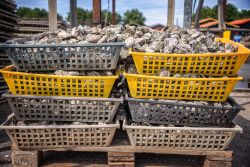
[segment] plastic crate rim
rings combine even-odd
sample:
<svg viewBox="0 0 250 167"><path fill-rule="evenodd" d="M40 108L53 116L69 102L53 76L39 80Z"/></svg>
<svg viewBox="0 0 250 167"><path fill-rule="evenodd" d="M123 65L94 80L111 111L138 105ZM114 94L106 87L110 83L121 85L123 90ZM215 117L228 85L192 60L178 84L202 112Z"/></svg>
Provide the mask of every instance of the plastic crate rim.
<svg viewBox="0 0 250 167"><path fill-rule="evenodd" d="M41 96L25 95L13 95L9 92L2 94L2 97L9 98L22 98L37 99L44 98L42 99L47 99L64 100L83 100L100 101L108 101L121 102L122 104L123 100L123 97L117 98L99 98L83 97L76 97L60 96Z"/></svg>
<svg viewBox="0 0 250 167"><path fill-rule="evenodd" d="M116 43L94 43L78 44L16 44L6 43L0 44L0 48L17 48L15 47L22 48L36 48L38 47L42 48L51 47L98 47L115 46L125 46L125 43L123 42L118 42Z"/></svg>
<svg viewBox="0 0 250 167"><path fill-rule="evenodd" d="M37 76L41 77L48 76L52 78L65 78L65 79L69 78L82 79L80 78L87 79L115 79L119 78L119 75L111 76L63 76L59 75L45 74L28 73L24 72L19 72L11 71L14 67L15 69L14 65L9 65L11 66L6 66L5 68L1 69L0 70L1 73L9 75L8 74L20 75L27 76L33 75L31 76Z"/></svg>
<svg viewBox="0 0 250 167"><path fill-rule="evenodd" d="M242 48L243 48L244 51L237 52L223 53L202 53L188 54L184 54L166 53L158 53L140 52L136 52L131 49L129 50L129 54L133 55L154 56L158 56L162 57L166 56L173 57L180 57L178 56L185 57L190 57L190 55L195 56L201 57L210 56L215 56L213 55L220 56L232 56L237 55L244 54L244 56L249 56L250 52L250 49L247 48L243 45L224 38L216 38L215 42L216 41L220 41L224 43L229 43L234 46L236 46Z"/></svg>
<svg viewBox="0 0 250 167"><path fill-rule="evenodd" d="M14 114L11 114L5 122L4 122L0 125L0 129L8 130L9 129L40 129L51 129L72 128L116 128L116 129L120 127L118 120L117 122L116 120L114 124L97 125L55 125L39 126L15 126L13 125L9 126L11 120L15 119L15 118Z"/></svg>
<svg viewBox="0 0 250 167"><path fill-rule="evenodd" d="M124 130L129 129L139 129L156 130L203 130L220 131L231 131L238 132L242 133L243 131L243 129L238 125L234 123L233 124L234 126L230 128L211 127L161 127L149 126L151 127L147 126L134 126L128 125L126 118L124 121L123 119L123 128Z"/></svg>
<svg viewBox="0 0 250 167"><path fill-rule="evenodd" d="M226 102L227 102L232 106L230 107L221 107L211 106L207 106L192 104L184 104L171 102L159 101L154 99L150 100L152 99L139 99L128 97L125 98L126 101L131 102L137 102L148 103L165 104L169 104L179 106L185 106L198 107L212 109L226 109L230 110L228 109L240 110L244 110L244 108L239 105L233 98L229 96L229 97ZM234 104L231 104L232 103Z"/></svg>
<svg viewBox="0 0 250 167"><path fill-rule="evenodd" d="M223 81L238 80L236 81L240 80L243 80L243 77L236 76L236 77L219 78L184 78L168 77L153 76L138 74L131 74L124 72L123 74L126 78L126 76L131 77L139 77L153 79L157 79L172 80L180 80L189 81L200 80L215 81Z"/></svg>

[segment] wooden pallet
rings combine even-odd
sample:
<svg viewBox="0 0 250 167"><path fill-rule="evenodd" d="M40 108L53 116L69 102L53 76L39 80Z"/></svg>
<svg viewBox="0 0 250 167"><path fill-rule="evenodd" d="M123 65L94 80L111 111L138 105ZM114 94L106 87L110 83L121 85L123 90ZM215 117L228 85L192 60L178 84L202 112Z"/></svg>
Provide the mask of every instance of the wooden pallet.
<svg viewBox="0 0 250 167"><path fill-rule="evenodd" d="M63 148L53 149L39 149L19 150L14 146L12 146L12 163L14 167L18 167L26 165L27 166L34 167L39 166L43 156L43 152L48 151L70 151L93 152L106 152L108 156L108 166L115 167L134 167L136 159L135 158L135 153L142 153L165 154L181 155L192 156L202 156L206 158L203 164L204 167L232 167L232 151L208 151L186 150L181 150L165 149L161 150L155 149L137 149L131 146L127 139L115 139L110 147L76 147L68 149Z"/></svg>
<svg viewBox="0 0 250 167"><path fill-rule="evenodd" d="M5 9L7 8L7 10L16 10L16 4L13 2L5 0L4 1L2 0L0 2L0 6Z"/></svg>
<svg viewBox="0 0 250 167"><path fill-rule="evenodd" d="M15 35L19 38L24 38L36 35L37 34L42 33L48 31L49 31L49 25L48 20L30 19L21 19L19 20L18 21L18 30L13 34ZM67 29L67 24L63 21L58 21L58 28L65 30Z"/></svg>
<svg viewBox="0 0 250 167"><path fill-rule="evenodd" d="M4 42L8 40L14 36L13 34L17 29L17 24L16 9L16 5L15 1L9 0L1 0L0 3L0 43Z"/></svg>

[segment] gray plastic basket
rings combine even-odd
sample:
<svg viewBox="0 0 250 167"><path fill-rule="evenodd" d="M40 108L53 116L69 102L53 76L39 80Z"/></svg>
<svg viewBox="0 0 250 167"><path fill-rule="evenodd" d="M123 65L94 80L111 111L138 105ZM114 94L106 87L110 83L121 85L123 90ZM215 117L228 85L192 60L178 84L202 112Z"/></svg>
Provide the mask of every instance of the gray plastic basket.
<svg viewBox="0 0 250 167"><path fill-rule="evenodd" d="M177 126L192 126L215 127L226 127L230 126L232 122L235 117L239 112L239 111L243 109L239 104L237 104L233 98L229 97L227 101L232 107L226 107L206 106L190 104L186 103L187 104L179 103L167 102L155 100L150 100L127 98L127 99L131 115L134 122L142 123L159 124L167 125L169 124Z"/></svg>
<svg viewBox="0 0 250 167"><path fill-rule="evenodd" d="M11 61L19 71L37 71L60 70L111 70L116 68L122 47L124 46L124 43L105 43L101 44L41 44L37 45L19 44L4 44L0 45L0 47L6 50L7 54Z"/></svg>
<svg viewBox="0 0 250 167"><path fill-rule="evenodd" d="M68 121L91 122L106 122L104 123L112 122L119 106L123 101L122 99L112 98L95 98L73 97L68 97L46 96L41 96L19 95L13 95L6 93L1 96L7 98L7 99L12 110L16 116L17 120L33 120L56 121Z"/></svg>
<svg viewBox="0 0 250 167"><path fill-rule="evenodd" d="M19 126L11 125L11 122L16 122L16 120L12 118L8 120L0 126L0 129L5 129L8 135L17 148L23 150L27 150L34 149L32 150L41 149L66 148L79 147L83 146L84 147L100 147L109 146L111 143L115 132L118 127L119 129L119 124L91 125L59 125L37 126Z"/></svg>
<svg viewBox="0 0 250 167"><path fill-rule="evenodd" d="M131 126L127 125L126 120L123 127L127 132L130 141L133 147L140 149L170 149L193 150L212 150L217 151L226 149L237 132L242 132L242 128L236 125L231 128L221 128L191 127L164 127L142 126Z"/></svg>

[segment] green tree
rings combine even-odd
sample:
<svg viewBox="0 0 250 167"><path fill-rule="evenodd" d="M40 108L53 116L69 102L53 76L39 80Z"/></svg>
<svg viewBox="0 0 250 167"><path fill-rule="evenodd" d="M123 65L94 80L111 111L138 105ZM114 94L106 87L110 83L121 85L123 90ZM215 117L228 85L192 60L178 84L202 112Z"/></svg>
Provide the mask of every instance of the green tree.
<svg viewBox="0 0 250 167"><path fill-rule="evenodd" d="M203 9L202 7L201 18L201 19L205 18L209 18L207 17L212 18L217 18L217 11L213 9L215 8L211 8L207 6L206 5Z"/></svg>
<svg viewBox="0 0 250 167"><path fill-rule="evenodd" d="M144 18L142 11L141 13L138 9L134 9L130 10L127 10L124 14L124 23L127 24L135 24L144 25L144 23L146 20L145 16Z"/></svg>
<svg viewBox="0 0 250 167"><path fill-rule="evenodd" d="M78 23L81 24L91 24L92 22L92 11L90 11L86 9L81 8L77 8L77 15ZM112 16L111 12L106 11L108 10L103 10L101 11L102 19L104 22L105 20L106 14L108 14L107 17L107 22L109 22L110 24ZM122 19L122 16L120 14L116 13L116 24L121 23ZM67 16L67 20L70 21L70 11Z"/></svg>
<svg viewBox="0 0 250 167"><path fill-rule="evenodd" d="M229 22L235 20L243 18L249 18L250 16L250 10L246 10L238 11L237 7L236 7L232 4L228 3L227 6L225 16L225 21ZM203 7L201 13L201 19L208 18L213 18L217 19L218 17L218 10L217 12L218 7L216 4L215 6L211 8L207 6ZM193 17L194 19L194 14Z"/></svg>
<svg viewBox="0 0 250 167"><path fill-rule="evenodd" d="M34 8L34 9L27 7L19 7L17 10L17 16L21 17L19 18L28 19L33 19L31 18L38 19L48 19L48 13L45 9L39 8ZM57 14L58 19L61 20L64 18L59 14Z"/></svg>
<svg viewBox="0 0 250 167"><path fill-rule="evenodd" d="M228 3L226 8L225 19L227 22L234 21L232 20L240 19L239 16L239 12L237 8L237 7L232 4ZM218 14L217 9L218 9L218 5L216 5L211 9L213 10L215 14L215 18L218 18Z"/></svg>
<svg viewBox="0 0 250 167"><path fill-rule="evenodd" d="M241 10L239 14L239 17L242 18L250 18L250 10Z"/></svg>
<svg viewBox="0 0 250 167"><path fill-rule="evenodd" d="M107 10L102 10L101 14L103 22L104 20L105 22L106 14L107 16L107 22L111 23L112 17L112 13ZM118 24L122 22L122 16L120 14L116 13L115 12L116 20L116 24Z"/></svg>
<svg viewBox="0 0 250 167"><path fill-rule="evenodd" d="M77 19L79 24L91 24L92 22L92 11L90 11L86 9L81 8L77 8ZM70 21L70 11L67 16L67 21Z"/></svg>

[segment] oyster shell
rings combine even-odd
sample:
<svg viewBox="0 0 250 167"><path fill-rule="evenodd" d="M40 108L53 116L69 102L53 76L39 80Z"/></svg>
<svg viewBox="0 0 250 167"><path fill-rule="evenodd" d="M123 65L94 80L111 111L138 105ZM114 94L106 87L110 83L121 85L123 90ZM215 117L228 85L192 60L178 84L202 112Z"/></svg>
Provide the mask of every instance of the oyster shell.
<svg viewBox="0 0 250 167"><path fill-rule="evenodd" d="M161 31L154 30L148 27L144 26L116 25L111 25L103 28L102 29L100 25L96 27L84 26L80 26L69 29L67 31L63 30L59 30L55 32L45 33L35 38L32 38L32 41L26 41L25 44L54 44L58 43L65 44L72 44L77 43L81 44L90 43L126 42L126 47L133 48L137 51L142 52L149 52L172 53L206 53L210 52L214 53L229 52L236 52L237 48L229 44L224 44L220 42L214 42L215 35L208 33L204 33L199 31L195 29L183 29L179 27L171 27L167 26Z"/></svg>
<svg viewBox="0 0 250 167"><path fill-rule="evenodd" d="M126 47L130 48L131 47L135 44L135 39L132 37L128 37L125 41Z"/></svg>
<svg viewBox="0 0 250 167"><path fill-rule="evenodd" d="M67 39L71 37L71 34L67 32L67 31L61 30L58 32L57 37L60 38L64 40L64 39ZM46 38L43 38L45 40ZM48 39L48 38L47 39Z"/></svg>
<svg viewBox="0 0 250 167"><path fill-rule="evenodd" d="M69 76L79 76L79 72L73 71L65 71L61 70L57 70L53 73L56 75L60 75Z"/></svg>
<svg viewBox="0 0 250 167"><path fill-rule="evenodd" d="M170 71L163 69L161 71L160 69L159 76L162 77L170 77Z"/></svg>
<svg viewBox="0 0 250 167"><path fill-rule="evenodd" d="M89 34L86 36L86 41L89 42L93 43L97 43L102 37L101 35Z"/></svg>

